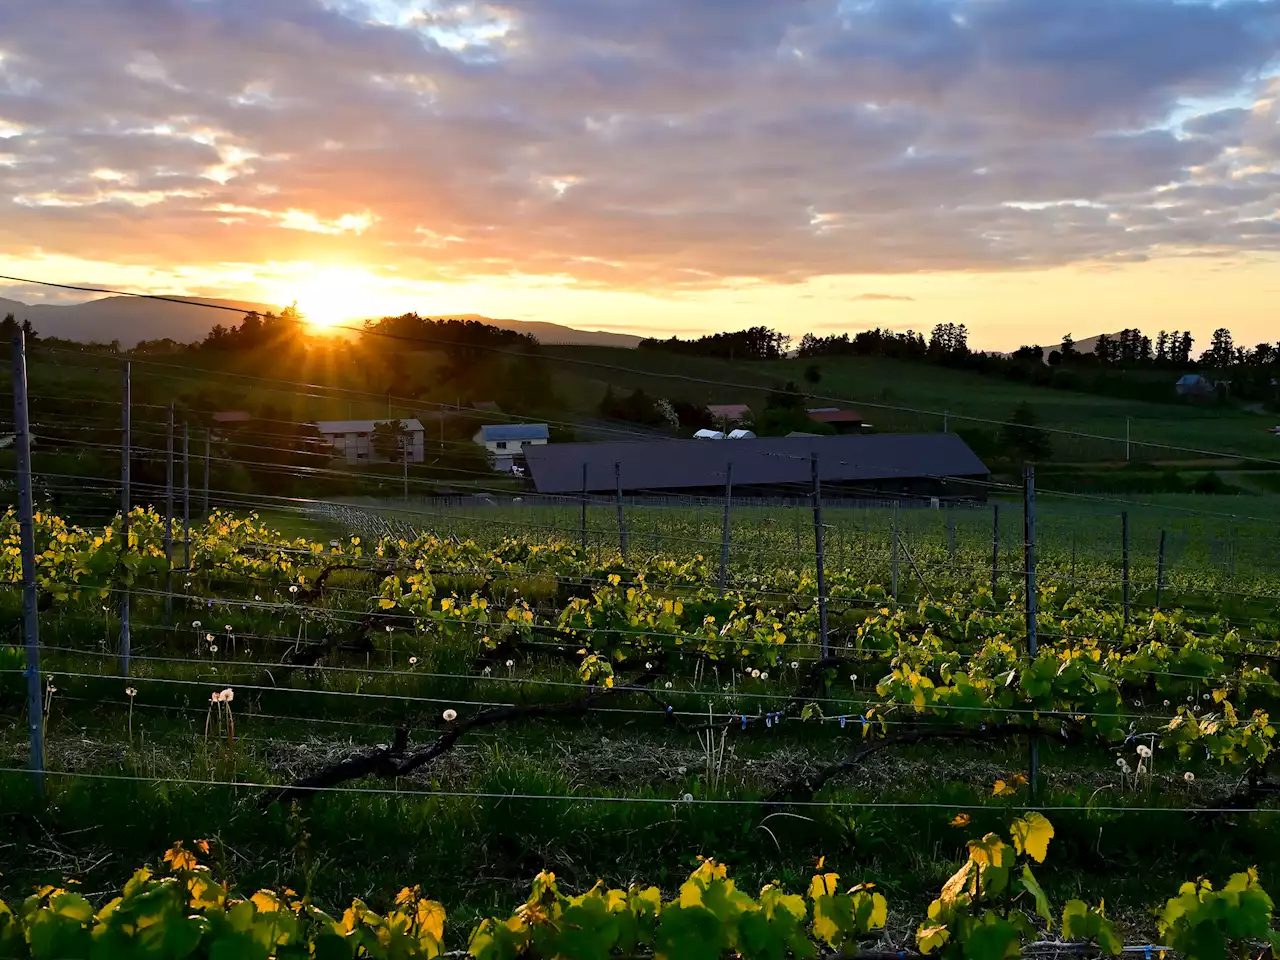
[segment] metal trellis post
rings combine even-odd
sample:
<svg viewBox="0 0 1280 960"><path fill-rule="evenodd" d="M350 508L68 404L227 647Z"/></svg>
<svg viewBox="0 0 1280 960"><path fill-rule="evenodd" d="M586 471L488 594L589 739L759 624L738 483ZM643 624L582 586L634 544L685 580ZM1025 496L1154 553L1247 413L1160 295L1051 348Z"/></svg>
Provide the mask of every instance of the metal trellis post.
<svg viewBox="0 0 1280 960"><path fill-rule="evenodd" d="M1159 537L1156 590L1155 606L1157 610L1160 608L1164 583L1166 538L1166 531L1162 529Z"/></svg>
<svg viewBox="0 0 1280 960"><path fill-rule="evenodd" d="M726 466L725 481L725 496L723 508L722 533L719 573L719 594L723 597L727 587L727 575L731 530L732 474L732 462L728 462Z"/></svg>
<svg viewBox="0 0 1280 960"><path fill-rule="evenodd" d="M827 602L825 577L824 534L822 511L822 504L818 457L814 454L811 458L811 472L816 563L817 600L818 604L821 656L825 659L828 655L828 635Z"/></svg>
<svg viewBox="0 0 1280 960"><path fill-rule="evenodd" d="M1126 626L1130 623L1130 594L1131 590L1130 569L1129 538L1129 515L1127 511L1123 511L1121 515L1122 527L1122 548L1123 606L1124 622Z"/></svg>
<svg viewBox="0 0 1280 960"><path fill-rule="evenodd" d="M121 559L123 563L129 548L129 515L131 507L131 362L126 361L124 365L122 402L122 436L121 459L122 500ZM120 603L121 632L119 664L121 675L128 676L131 656L131 597L127 583L122 589Z"/></svg>
<svg viewBox="0 0 1280 960"><path fill-rule="evenodd" d="M211 430L206 429L204 438L203 485L202 515L207 518L210 512L210 485L211 459Z"/></svg>
<svg viewBox="0 0 1280 960"><path fill-rule="evenodd" d="M39 634L34 537L34 509L31 474L30 436L26 373L25 336L19 329L12 339L12 372L18 481L20 542L22 570L22 626L25 650L25 669L27 692L27 717L29 737L29 763L38 790L43 794L44 784L43 698L40 664Z"/></svg>
<svg viewBox="0 0 1280 960"><path fill-rule="evenodd" d="M621 558L625 562L627 554L627 534L622 496L621 473L621 462L615 462L615 475L616 505L619 545Z"/></svg>
<svg viewBox="0 0 1280 960"><path fill-rule="evenodd" d="M1038 651L1036 564L1035 467L1024 467L1023 485L1024 501L1024 536L1026 628L1029 654L1034 660ZM1039 770L1038 737L1033 731L1029 739L1029 780L1033 802L1037 801L1039 796L1038 774Z"/></svg>
<svg viewBox="0 0 1280 960"><path fill-rule="evenodd" d="M182 436L182 472L183 494L183 509L184 577L189 577L191 566L190 509L190 462L189 439L189 425L184 421Z"/></svg>
<svg viewBox="0 0 1280 960"><path fill-rule="evenodd" d="M1000 544L999 521L999 504L993 504L992 549L991 582L991 592L993 603L998 603L997 597L999 581L999 562Z"/></svg>
<svg viewBox="0 0 1280 960"><path fill-rule="evenodd" d="M580 513L580 527L581 547L585 555L588 546L587 535L588 491L587 483L588 469L588 463L584 461L582 467L582 489Z"/></svg>
<svg viewBox="0 0 1280 960"><path fill-rule="evenodd" d="M164 609L164 626L170 626L172 618L172 587L173 547L172 532L174 516L174 406L171 402L167 408L166 461L166 500L164 541L166 565Z"/></svg>
<svg viewBox="0 0 1280 960"><path fill-rule="evenodd" d="M892 598L896 602L898 598L899 562L899 502L895 500L893 510L891 549L891 590Z"/></svg>

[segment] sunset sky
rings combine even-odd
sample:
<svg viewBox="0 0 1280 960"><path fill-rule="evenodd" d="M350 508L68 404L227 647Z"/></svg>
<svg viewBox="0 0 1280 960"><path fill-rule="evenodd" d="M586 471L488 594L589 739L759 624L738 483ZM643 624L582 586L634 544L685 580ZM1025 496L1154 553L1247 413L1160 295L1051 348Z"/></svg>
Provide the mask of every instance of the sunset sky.
<svg viewBox="0 0 1280 960"><path fill-rule="evenodd" d="M1240 344L1280 339L1280 0L518 0L457 3L446 0L0 0L0 273L62 282L288 303L327 321L414 310L427 314L466 312L666 336L766 323L793 334L967 322L977 347L1001 349L1130 327L1191 329L1203 348L1213 327L1230 326ZM51 291L0 282L0 298L65 302Z"/></svg>

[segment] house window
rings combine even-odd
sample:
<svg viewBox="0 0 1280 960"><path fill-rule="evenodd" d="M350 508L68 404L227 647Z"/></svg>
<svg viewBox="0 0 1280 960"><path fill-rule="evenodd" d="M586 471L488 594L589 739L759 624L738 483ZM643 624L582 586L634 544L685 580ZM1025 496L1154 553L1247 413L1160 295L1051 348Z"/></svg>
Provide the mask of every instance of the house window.
<svg viewBox="0 0 1280 960"><path fill-rule="evenodd" d="M507 441L497 441L495 444L497 450L505 450L507 447Z"/></svg>

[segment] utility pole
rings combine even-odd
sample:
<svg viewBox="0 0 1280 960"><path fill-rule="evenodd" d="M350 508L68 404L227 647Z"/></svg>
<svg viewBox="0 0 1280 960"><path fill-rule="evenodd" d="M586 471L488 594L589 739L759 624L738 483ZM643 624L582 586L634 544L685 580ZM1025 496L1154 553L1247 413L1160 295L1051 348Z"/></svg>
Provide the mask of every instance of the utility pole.
<svg viewBox="0 0 1280 960"><path fill-rule="evenodd" d="M27 691L27 719L29 738L29 763L38 791L43 795L44 788L43 695L40 665L39 633L34 535L34 510L31 471L30 434L26 371L25 336L19 328L13 336L11 354L18 480L20 543L22 579L22 627L25 651L25 671Z"/></svg>
<svg viewBox="0 0 1280 960"><path fill-rule="evenodd" d="M167 409L166 460L166 500L164 542L166 565L164 609L164 626L170 626L172 618L172 581L173 551L172 532L174 516L174 405L170 403Z"/></svg>
<svg viewBox="0 0 1280 960"><path fill-rule="evenodd" d="M1125 459L1129 463L1131 456L1131 417L1126 417Z"/></svg>
<svg viewBox="0 0 1280 960"><path fill-rule="evenodd" d="M129 518L131 506L131 361L125 361L123 374L121 471L122 489L121 559L122 567L129 548ZM128 676L131 656L131 597L127 579L122 586L120 603L121 635L119 667L122 675ZM124 574L127 578L127 566Z"/></svg>
<svg viewBox="0 0 1280 960"><path fill-rule="evenodd" d="M732 473L732 462L728 462L726 466L725 481L725 495L723 509L722 532L719 577L719 594L723 597L727 588L727 574L731 529Z"/></svg>
<svg viewBox="0 0 1280 960"><path fill-rule="evenodd" d="M404 502L407 506L409 502L409 464L410 456L409 441L406 436L403 445L403 494Z"/></svg>
<svg viewBox="0 0 1280 960"><path fill-rule="evenodd" d="M829 653L828 638L827 603L824 562L824 536L820 479L818 457L815 453L811 458L811 474L815 539L817 593L821 655L825 659Z"/></svg>

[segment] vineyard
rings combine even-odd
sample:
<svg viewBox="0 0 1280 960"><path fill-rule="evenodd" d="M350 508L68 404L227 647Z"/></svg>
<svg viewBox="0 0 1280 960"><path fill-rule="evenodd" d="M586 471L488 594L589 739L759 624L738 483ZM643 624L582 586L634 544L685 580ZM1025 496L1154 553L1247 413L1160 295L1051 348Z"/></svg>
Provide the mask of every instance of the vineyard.
<svg viewBox="0 0 1280 960"><path fill-rule="evenodd" d="M551 507L412 519L409 512L315 505L289 516L218 510L189 528L142 507L101 527L80 527L48 512L34 517L42 683L35 722L44 738L43 777L31 773L18 589L1 593L12 646L0 646L0 899L0 953L26 942L34 956L88 956L79 943L117 941L140 910L154 910L172 944L277 944L279 955L433 956L463 946L479 957L644 955L773 957L902 950L987 960L1087 943L1111 953L1123 940L1214 958L1269 938L1271 904L1261 889L1280 862L1272 781L1280 614L1266 528L1138 517L1120 559L1114 524L1075 510L1047 516L1031 600L1017 505L1006 505L993 538L992 511L829 511L821 590L810 523L786 508L738 511L724 568L716 510L632 508L625 541L611 540L606 508L583 512L590 536L577 536L578 511ZM0 581L21 581L18 521L3 518ZM128 879L122 902L100 913L92 906ZM134 869L181 838L162 868ZM194 862L197 836L220 878ZM504 914L536 873L529 903ZM1174 549L1148 549L1169 525Z"/></svg>

